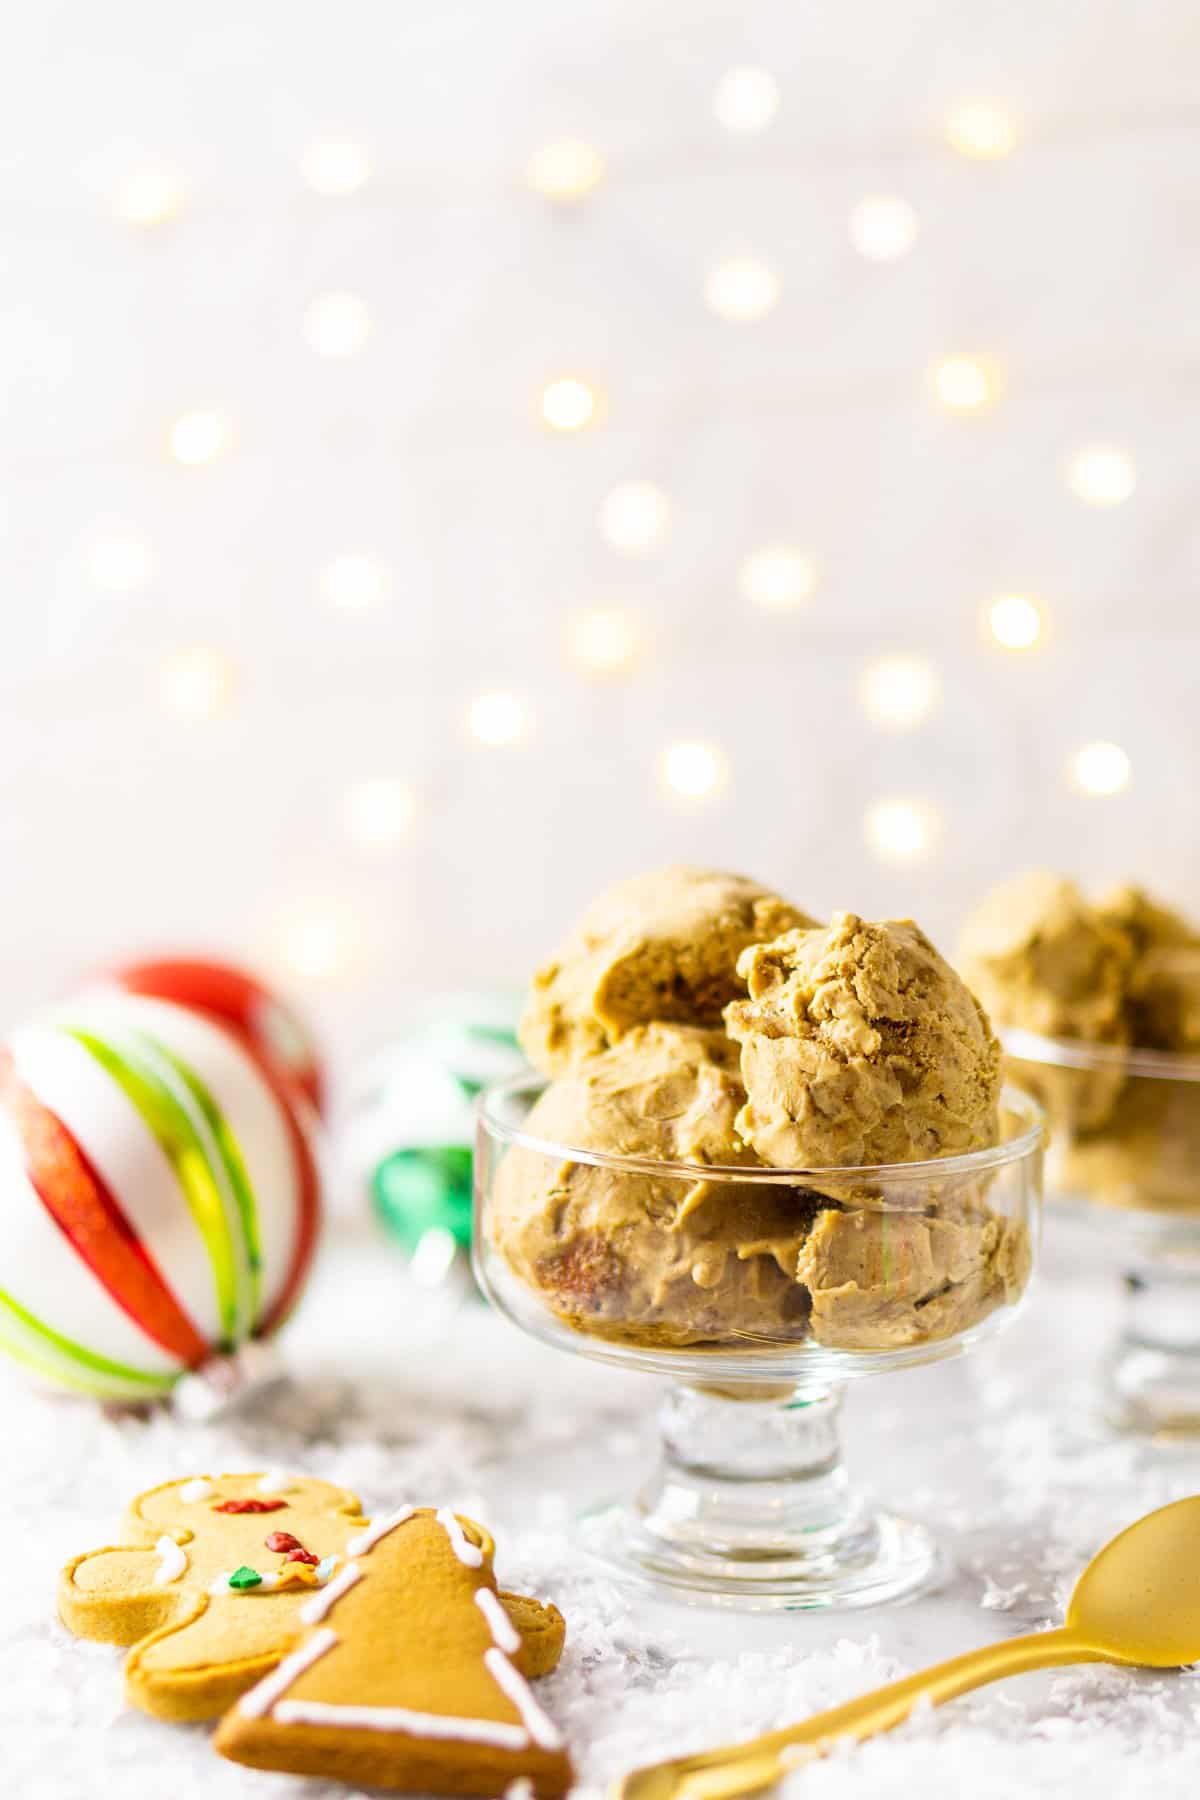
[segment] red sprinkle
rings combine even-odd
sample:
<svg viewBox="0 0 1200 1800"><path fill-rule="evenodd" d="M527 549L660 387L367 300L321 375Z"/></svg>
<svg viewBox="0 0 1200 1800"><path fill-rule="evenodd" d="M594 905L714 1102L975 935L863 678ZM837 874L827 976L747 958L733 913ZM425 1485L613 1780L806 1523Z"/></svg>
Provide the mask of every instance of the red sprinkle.
<svg viewBox="0 0 1200 1800"><path fill-rule="evenodd" d="M265 1546L269 1551L281 1554L303 1548L300 1542L292 1533L284 1531L274 1531L265 1538Z"/></svg>
<svg viewBox="0 0 1200 1800"><path fill-rule="evenodd" d="M263 1499L245 1498L243 1499L232 1499L216 1504L212 1509L218 1513L235 1514L264 1514L286 1507L287 1502L280 1499Z"/></svg>
<svg viewBox="0 0 1200 1800"><path fill-rule="evenodd" d="M298 1548L286 1554L285 1563L299 1563L311 1566L318 1566L320 1559L312 1553L302 1548Z"/></svg>

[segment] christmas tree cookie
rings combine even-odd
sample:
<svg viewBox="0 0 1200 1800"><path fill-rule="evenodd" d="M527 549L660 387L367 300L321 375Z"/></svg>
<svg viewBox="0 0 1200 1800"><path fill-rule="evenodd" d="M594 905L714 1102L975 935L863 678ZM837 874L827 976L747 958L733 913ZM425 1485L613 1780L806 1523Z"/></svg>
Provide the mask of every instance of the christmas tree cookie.
<svg viewBox="0 0 1200 1800"><path fill-rule="evenodd" d="M118 1546L91 1551L71 1560L59 1576L58 1610L65 1624L79 1637L132 1646L125 1664L125 1690L130 1703L173 1722L209 1719L219 1715L288 1655L307 1628L304 1605L331 1591L348 1564L348 1544L370 1529L355 1495L332 1484L277 1471L172 1480L139 1496L128 1510ZM522 1645L530 1673L543 1673L556 1665L565 1630L557 1610L517 1596L502 1595L499 1601Z"/></svg>
<svg viewBox="0 0 1200 1800"><path fill-rule="evenodd" d="M561 1795L573 1777L561 1734L530 1689L525 1677L538 1671L537 1646L517 1628L494 1583L492 1540L480 1527L443 1509L402 1507L350 1537L341 1569L325 1587L308 1595L300 1611L307 1633L273 1673L244 1695L224 1719L214 1741L221 1754L249 1766L338 1779L358 1785L422 1793L494 1795L524 1777L538 1795Z"/></svg>

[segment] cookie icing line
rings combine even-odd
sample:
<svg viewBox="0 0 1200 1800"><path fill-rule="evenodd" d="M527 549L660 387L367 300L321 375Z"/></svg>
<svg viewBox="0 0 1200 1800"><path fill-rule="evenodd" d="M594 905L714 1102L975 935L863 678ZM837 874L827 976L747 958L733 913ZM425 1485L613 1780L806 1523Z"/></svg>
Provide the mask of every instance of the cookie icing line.
<svg viewBox="0 0 1200 1800"><path fill-rule="evenodd" d="M564 1742L562 1734L539 1705L524 1679L499 1649L493 1648L485 1653L484 1662L497 1684L517 1708L530 1736L541 1748L552 1751L561 1749Z"/></svg>
<svg viewBox="0 0 1200 1800"><path fill-rule="evenodd" d="M347 1542L346 1551L348 1556L353 1557L367 1554L377 1542L412 1516L414 1509L410 1506L403 1506L373 1522Z"/></svg>
<svg viewBox="0 0 1200 1800"><path fill-rule="evenodd" d="M295 1680L339 1642L338 1636L332 1629L322 1628L308 1641L283 1659L275 1670L240 1699L237 1706L243 1715L253 1718L260 1718L267 1714Z"/></svg>
<svg viewBox="0 0 1200 1800"><path fill-rule="evenodd" d="M178 1490L178 1499L187 1504L196 1503L211 1497L215 1490L213 1483L206 1478L197 1477L182 1484Z"/></svg>
<svg viewBox="0 0 1200 1800"><path fill-rule="evenodd" d="M474 1595L475 1602L487 1621L495 1645L502 1651L512 1654L520 1649L522 1640L503 1606L491 1589L482 1586Z"/></svg>
<svg viewBox="0 0 1200 1800"><path fill-rule="evenodd" d="M173 1537L162 1535L156 1542L155 1549L160 1561L154 1576L154 1586L167 1585L179 1579L188 1569L188 1559L186 1554Z"/></svg>
<svg viewBox="0 0 1200 1800"><path fill-rule="evenodd" d="M477 1568L483 1565L483 1551L467 1538L457 1518L449 1508L444 1507L438 1509L435 1516L447 1533L454 1553L460 1562L469 1567Z"/></svg>
<svg viewBox="0 0 1200 1800"><path fill-rule="evenodd" d="M305 1624L318 1624L337 1602L361 1577L363 1572L356 1562L350 1561L334 1579L307 1599L299 1609L298 1617Z"/></svg>
<svg viewBox="0 0 1200 1800"><path fill-rule="evenodd" d="M271 1495L289 1491L296 1486L299 1478L288 1471L280 1468L271 1468L264 1472L256 1484L256 1492L262 1495Z"/></svg>
<svg viewBox="0 0 1200 1800"><path fill-rule="evenodd" d="M282 1701L274 1706L271 1717L281 1724L305 1724L345 1729L361 1729L403 1733L414 1736L479 1743L506 1750L520 1750L529 1746L529 1734L519 1726L478 1719L412 1711L403 1708L342 1705L313 1701Z"/></svg>

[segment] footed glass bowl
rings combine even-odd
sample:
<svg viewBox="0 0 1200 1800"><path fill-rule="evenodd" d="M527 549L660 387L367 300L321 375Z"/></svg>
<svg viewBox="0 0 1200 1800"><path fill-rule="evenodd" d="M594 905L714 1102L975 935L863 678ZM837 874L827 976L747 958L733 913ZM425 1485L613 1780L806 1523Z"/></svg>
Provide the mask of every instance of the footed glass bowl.
<svg viewBox="0 0 1200 1800"><path fill-rule="evenodd" d="M929 1583L937 1568L936 1547L924 1528L871 1508L851 1489L840 1453L838 1415L846 1381L960 1355L1009 1321L1026 1289L1037 1251L1042 1179L1042 1114L1027 1094L1006 1090L999 1144L986 1150L929 1162L858 1168L795 1170L668 1163L543 1141L525 1129L545 1082L526 1075L484 1094L476 1160L475 1267L484 1292L520 1327L556 1348L673 1378L662 1409L660 1465L635 1498L588 1515L584 1542L619 1572L697 1601L759 1609L864 1606L905 1596Z"/></svg>
<svg viewBox="0 0 1200 1800"><path fill-rule="evenodd" d="M1060 1222L1074 1219L1090 1238L1109 1244L1120 1271L1125 1298L1123 1326L1102 1370L1102 1410L1110 1424L1165 1439L1200 1434L1200 1057L1093 1044L1012 1030L1003 1034L1011 1074L1040 1098L1051 1128L1046 1172Z"/></svg>

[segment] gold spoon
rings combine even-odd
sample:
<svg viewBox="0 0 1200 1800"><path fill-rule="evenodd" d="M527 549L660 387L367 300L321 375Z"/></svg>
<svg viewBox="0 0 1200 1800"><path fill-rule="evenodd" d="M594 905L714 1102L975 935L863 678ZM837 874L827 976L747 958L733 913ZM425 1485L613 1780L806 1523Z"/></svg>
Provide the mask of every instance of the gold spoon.
<svg viewBox="0 0 1200 1800"><path fill-rule="evenodd" d="M734 1745L644 1767L615 1782L610 1800L724 1800L765 1789L791 1769L825 1751L838 1738L860 1740L900 1724L923 1698L937 1705L1007 1675L1088 1661L1172 1669L1200 1659L1200 1497L1190 1497L1151 1513L1113 1539L1086 1567L1071 1596L1064 1627L1014 1638L956 1657L792 1726Z"/></svg>

